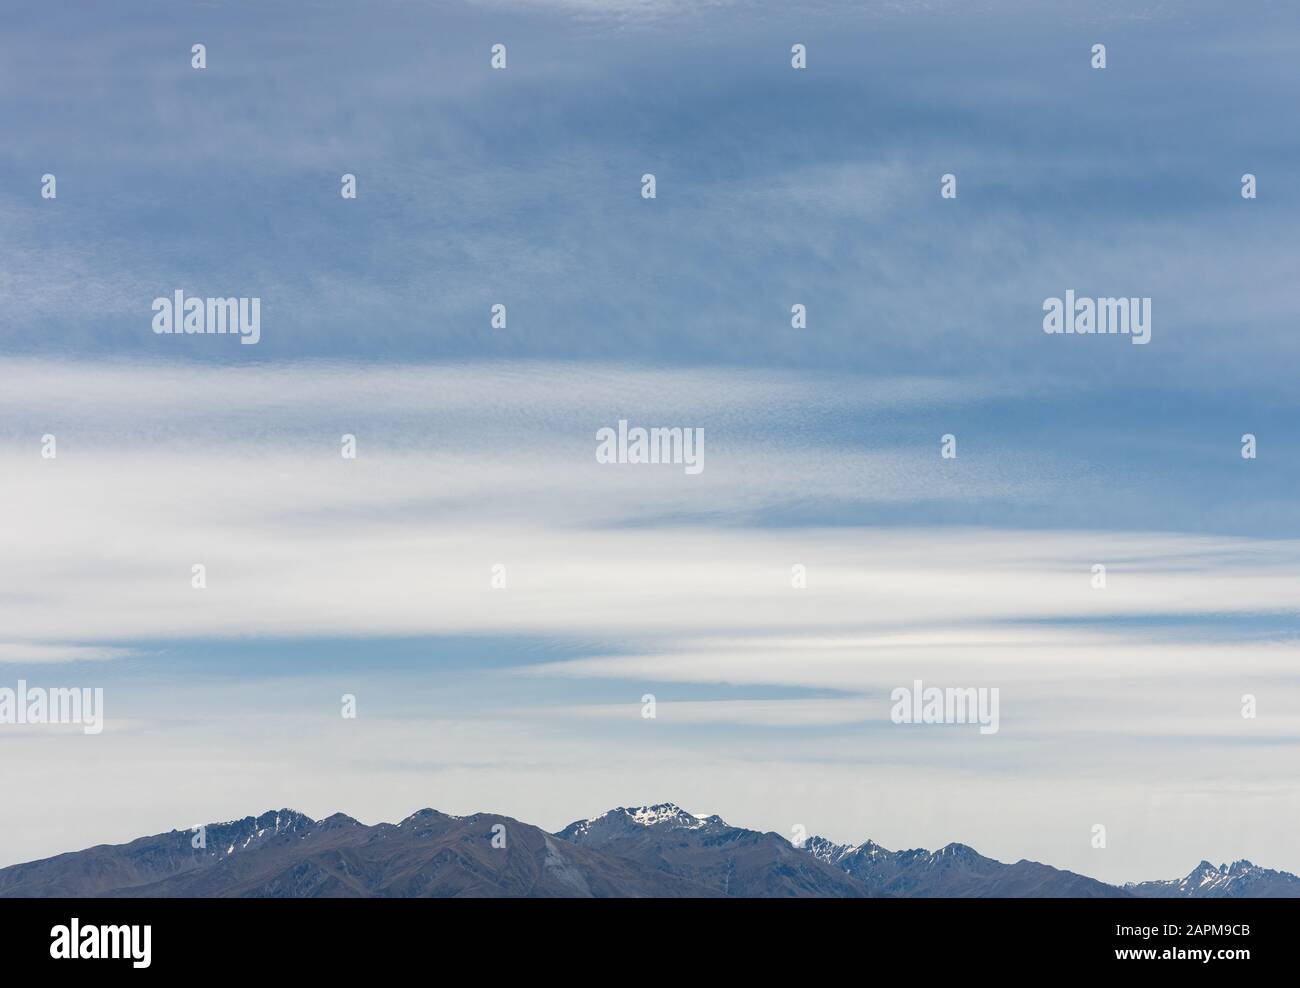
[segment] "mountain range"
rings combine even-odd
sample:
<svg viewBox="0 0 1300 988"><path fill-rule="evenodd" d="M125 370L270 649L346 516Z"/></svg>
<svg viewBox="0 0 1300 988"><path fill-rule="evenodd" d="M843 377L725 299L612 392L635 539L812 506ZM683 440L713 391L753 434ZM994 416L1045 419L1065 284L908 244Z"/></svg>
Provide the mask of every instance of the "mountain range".
<svg viewBox="0 0 1300 988"><path fill-rule="evenodd" d="M318 821L290 809L146 837L121 845L104 845L0 869L0 897L643 897L967 898L1050 897L1251 898L1300 896L1300 877L1240 861L1216 867L1203 860L1186 878L1115 886L1036 862L1002 863L955 842L939 849L891 851L871 841L851 846L811 836L798 847L781 835L734 827L716 816L698 817L669 802L650 806L617 808L593 819L577 821L555 833L497 814L455 816L424 808L398 823L369 826L340 813Z"/></svg>

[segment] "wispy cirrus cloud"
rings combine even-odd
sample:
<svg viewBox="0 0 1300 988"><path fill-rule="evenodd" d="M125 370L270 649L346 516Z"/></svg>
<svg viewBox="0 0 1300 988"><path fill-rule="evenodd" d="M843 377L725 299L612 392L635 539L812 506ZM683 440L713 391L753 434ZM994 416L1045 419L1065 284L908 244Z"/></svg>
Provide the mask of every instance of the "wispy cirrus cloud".
<svg viewBox="0 0 1300 988"><path fill-rule="evenodd" d="M620 628L627 640L748 627L830 632L974 621L1292 611L1297 542L1108 529L1031 531L971 524L989 505L1024 506L1106 490L1106 480L1013 448L945 462L939 455L937 430L918 443L905 416L999 398L977 383L922 378L852 387L837 379L721 371L631 371L558 365L349 368L302 365L248 369L18 362L7 365L13 385L0 400L6 411L7 505L23 522L3 537L11 572L4 625L17 640L60 642L221 633L225 628L265 634L496 631L581 635ZM602 466L594 457L596 430L618 421L705 428L705 471L692 477L677 467ZM863 524L872 513L921 506L947 512L943 527ZM487 589L490 566L501 563L510 571L509 607ZM1088 569L1097 562L1110 566L1110 590L1090 590ZM878 436L836 431L845 415L860 425L878 417ZM212 584L199 594L188 583L194 563L207 565ZM809 567L809 593L792 594L790 567ZM847 507L853 520L839 526L808 521ZM341 458L340 438L357 436L358 459ZM57 459L40 455L44 434L56 436Z"/></svg>

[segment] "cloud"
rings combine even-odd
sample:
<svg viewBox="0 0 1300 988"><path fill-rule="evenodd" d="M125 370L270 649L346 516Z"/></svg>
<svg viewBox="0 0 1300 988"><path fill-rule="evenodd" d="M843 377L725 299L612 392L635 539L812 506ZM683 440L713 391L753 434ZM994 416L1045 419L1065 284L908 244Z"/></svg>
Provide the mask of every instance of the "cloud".
<svg viewBox="0 0 1300 988"><path fill-rule="evenodd" d="M134 654L131 650L121 648L26 642L0 642L0 663L21 664L25 665L68 662L105 661Z"/></svg>
<svg viewBox="0 0 1300 988"><path fill-rule="evenodd" d="M859 422L985 395L977 383L887 379L850 389L836 379L720 371L630 371L561 365L415 367L286 365L246 369L14 361L5 365L7 504L24 523L7 531L0 614L11 639L36 643L116 641L184 635L408 634L483 631L570 635L615 634L628 643L742 631L832 634L998 621L1293 612L1300 584L1297 541L1111 531L1032 531L949 525L937 528L772 524L783 512L815 517L852 503L860 513L901 505L1034 504L1080 479L1012 448L944 462L935 435L921 447L838 436L823 427L843 415ZM625 416L635 423L705 428L705 471L697 477L671 466L600 465L595 458L595 431ZM1109 589L1090 589L1090 567L1109 566ZM791 590L791 566L808 567L808 591ZM358 459L339 456L343 433L357 435ZM56 434L58 458L40 457L40 436ZM490 570L506 567L508 591L491 591ZM193 565L207 566L208 589L191 588Z"/></svg>

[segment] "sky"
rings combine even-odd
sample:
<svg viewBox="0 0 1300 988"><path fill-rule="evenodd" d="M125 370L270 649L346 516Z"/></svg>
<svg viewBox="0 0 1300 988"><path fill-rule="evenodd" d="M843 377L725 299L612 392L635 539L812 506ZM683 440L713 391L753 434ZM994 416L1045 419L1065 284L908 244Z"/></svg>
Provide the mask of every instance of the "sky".
<svg viewBox="0 0 1300 988"><path fill-rule="evenodd" d="M1289 3L682 3L670 1L332 2L27 6L7 12L0 59L0 686L103 687L106 729L0 724L0 865L281 807L395 821L421 807L505 813L552 830L616 806L668 801L751 828L910 849L960 841L1005 861L1031 858L1113 882L1182 876L1204 858L1300 871L1300 525L1295 306L1300 18ZM1151 298L1152 341L1043 333L1043 302L1066 294ZM151 303L175 292L261 299L261 339L153 333ZM1000 690L1000 728L892 723L890 691L916 682ZM704 468L596 462L596 431L618 424L704 429ZM807 69L791 68L792 44L807 46Z"/></svg>

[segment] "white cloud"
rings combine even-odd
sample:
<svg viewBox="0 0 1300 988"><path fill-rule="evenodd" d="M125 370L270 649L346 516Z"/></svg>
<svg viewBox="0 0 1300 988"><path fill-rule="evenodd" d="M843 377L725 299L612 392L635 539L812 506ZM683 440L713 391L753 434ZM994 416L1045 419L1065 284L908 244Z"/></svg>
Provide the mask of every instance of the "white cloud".
<svg viewBox="0 0 1300 988"><path fill-rule="evenodd" d="M250 369L113 365L98 367L27 361L6 365L6 506L21 522L4 533L0 611L9 639L47 646L183 636L502 632L615 636L622 643L681 641L728 634L871 635L987 625L992 621L1294 612L1300 593L1300 542L1116 532L754 526L763 512L847 502L869 505L1047 497L1060 482L1010 450L947 464L931 449L820 444L806 429L811 416L908 401L922 405L972 394L969 386L940 381L887 382L854 391L774 373L636 371L599 373L567 366L357 368L309 365ZM689 477L678 467L603 466L595 462L595 430L623 415L648 424L702 425L707 436L704 474ZM359 459L342 460L338 438L346 431L358 435ZM58 459L40 458L40 437L47 429L58 436ZM1109 566L1109 589L1090 589L1090 566ZM506 566L508 590L490 590L490 568ZM795 563L808 567L808 589L790 588ZM208 567L207 590L189 585L195 563ZM755 653L740 662L752 677L766 660ZM802 663L805 680L823 667Z"/></svg>
<svg viewBox="0 0 1300 988"><path fill-rule="evenodd" d="M48 643L0 642L0 663L12 663L35 664L82 661L103 661L132 655L132 650L119 648L56 644Z"/></svg>

